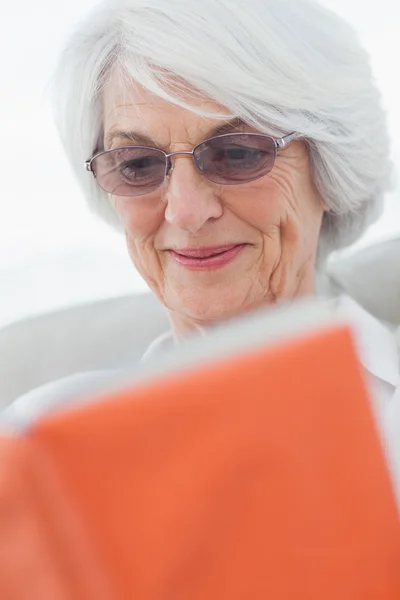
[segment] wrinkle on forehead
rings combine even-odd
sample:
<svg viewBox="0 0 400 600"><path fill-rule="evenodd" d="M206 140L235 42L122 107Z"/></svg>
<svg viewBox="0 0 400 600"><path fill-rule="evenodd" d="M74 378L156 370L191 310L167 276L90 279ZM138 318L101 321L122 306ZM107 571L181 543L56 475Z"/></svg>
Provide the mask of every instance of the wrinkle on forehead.
<svg viewBox="0 0 400 600"><path fill-rule="evenodd" d="M190 144L195 145L220 125L224 125L227 121L226 117L231 120L233 115L224 108L208 98L197 99L198 106L208 114L218 115L218 118L200 115L193 110L188 109L168 101L146 90L138 84L132 84L129 93L116 89L111 82L105 86L103 95L104 135L106 139L113 130L125 131L135 131L139 134L143 134L154 141L154 146L166 148L173 144Z"/></svg>
<svg viewBox="0 0 400 600"><path fill-rule="evenodd" d="M137 81L128 73L126 69L115 66L109 75L108 79L103 88L103 96L105 91L113 106L149 105L149 95L153 102L166 101L196 114L205 113L198 116L226 119L232 118L232 113L228 110L209 98L205 93L190 84L180 76L169 73L162 69L154 67L153 72L153 77L149 76L149 83L154 82L154 92ZM156 89L160 90L161 94L156 93ZM165 96L161 96L164 91Z"/></svg>

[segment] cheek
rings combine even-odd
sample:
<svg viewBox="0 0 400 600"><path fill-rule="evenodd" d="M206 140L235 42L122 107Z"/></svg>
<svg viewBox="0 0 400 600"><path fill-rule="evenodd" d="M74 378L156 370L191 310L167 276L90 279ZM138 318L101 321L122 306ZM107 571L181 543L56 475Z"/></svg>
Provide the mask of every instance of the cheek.
<svg viewBox="0 0 400 600"><path fill-rule="evenodd" d="M159 199L150 198L142 199L111 196L110 201L126 233L130 237L134 237L136 241L142 241L154 236L162 224L164 219L165 207Z"/></svg>
<svg viewBox="0 0 400 600"><path fill-rule="evenodd" d="M224 204L240 219L255 229L267 234L279 225L285 212L285 202L277 185L269 178L265 178L245 185L226 188L223 198Z"/></svg>

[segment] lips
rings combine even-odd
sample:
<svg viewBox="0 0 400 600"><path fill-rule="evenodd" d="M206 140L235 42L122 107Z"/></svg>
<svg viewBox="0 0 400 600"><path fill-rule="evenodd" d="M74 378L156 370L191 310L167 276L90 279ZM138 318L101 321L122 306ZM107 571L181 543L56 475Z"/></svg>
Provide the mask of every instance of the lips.
<svg viewBox="0 0 400 600"><path fill-rule="evenodd" d="M193 248L177 249L172 251L183 257L192 258L203 259L210 258L214 256L217 256L235 248L239 244L230 244L232 245L224 246L211 247Z"/></svg>
<svg viewBox="0 0 400 600"><path fill-rule="evenodd" d="M168 251L171 258L182 267L192 270L206 270L217 269L229 264L242 252L247 244L232 244L224 246L192 248L172 249Z"/></svg>

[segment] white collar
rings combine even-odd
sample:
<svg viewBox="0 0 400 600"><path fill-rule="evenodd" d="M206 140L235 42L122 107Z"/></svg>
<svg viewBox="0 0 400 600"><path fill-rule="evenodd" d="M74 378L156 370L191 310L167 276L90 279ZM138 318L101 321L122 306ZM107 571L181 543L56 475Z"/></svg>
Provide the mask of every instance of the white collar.
<svg viewBox="0 0 400 600"><path fill-rule="evenodd" d="M348 296L340 296L337 300L335 308L336 313L352 326L357 350L361 363L366 370L374 376L396 387L400 384L400 354L396 336L382 323L363 308L358 303ZM144 361L156 354L170 350L174 345L174 337L170 330L155 339L147 350L142 359Z"/></svg>
<svg viewBox="0 0 400 600"><path fill-rule="evenodd" d="M393 333L381 322L369 313L351 298L347 296L341 296L338 300L337 306L338 314L346 319L352 325L355 336L355 341L361 363L367 371L376 377L397 387L400 383L400 360L399 349L395 333Z"/></svg>
<svg viewBox="0 0 400 600"><path fill-rule="evenodd" d="M150 345L147 349L142 357L140 362L144 362L151 358L155 355L157 355L161 352L169 351L174 345L174 337L171 329L158 336Z"/></svg>

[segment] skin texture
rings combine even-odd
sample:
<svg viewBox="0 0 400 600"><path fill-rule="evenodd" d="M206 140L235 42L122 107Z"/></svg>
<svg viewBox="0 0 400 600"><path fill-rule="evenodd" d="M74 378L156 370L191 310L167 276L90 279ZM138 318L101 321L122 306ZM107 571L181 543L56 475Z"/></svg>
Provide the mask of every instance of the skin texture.
<svg viewBox="0 0 400 600"><path fill-rule="evenodd" d="M312 178L307 148L303 141L295 141L278 155L273 170L262 178L250 183L226 186L210 182L197 171L190 157L181 156L174 159L174 168L160 189L145 196L130 198L110 195L110 200L124 228L129 254L134 264L156 295L168 309L173 328L177 336L202 326L208 325L261 306L267 306L314 293L315 260L324 207ZM227 121L205 117L167 102L134 85L128 101L119 94L110 81L103 94L104 134L104 149L142 142L137 138L116 137L110 142L110 134L116 131L134 131L151 138L153 146L168 152L192 150L195 145L209 137L215 128ZM218 269L190 270L178 264L168 251L172 248L194 248L234 244L247 244L232 262ZM225 114L227 109L204 99L201 108ZM255 132L250 127L238 125L234 131Z"/></svg>

